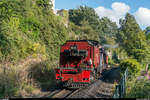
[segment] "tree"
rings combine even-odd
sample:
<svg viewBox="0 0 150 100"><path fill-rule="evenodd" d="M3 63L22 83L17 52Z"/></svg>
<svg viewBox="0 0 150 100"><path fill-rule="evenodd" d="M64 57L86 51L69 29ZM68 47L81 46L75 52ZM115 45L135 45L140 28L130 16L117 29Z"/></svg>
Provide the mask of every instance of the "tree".
<svg viewBox="0 0 150 100"><path fill-rule="evenodd" d="M103 44L115 44L115 38L118 31L118 28L115 22L113 22L106 17L102 18L100 20L100 26L99 24L100 28L99 32L100 42Z"/></svg>
<svg viewBox="0 0 150 100"><path fill-rule="evenodd" d="M98 33L88 24L90 23L84 20L81 22L81 26L79 26L80 28L80 33L79 38L82 39L96 40L99 41Z"/></svg>
<svg viewBox="0 0 150 100"><path fill-rule="evenodd" d="M127 53L129 57L133 57L133 58L138 60L140 62L146 61L144 60L147 59L148 55L148 50L147 46L146 39L144 32L143 33L139 26L136 22L135 18L131 14L127 13L125 18L124 20L120 20L120 24L121 26L119 30L119 33L117 35L117 41L120 45L123 49L124 48Z"/></svg>
<svg viewBox="0 0 150 100"><path fill-rule="evenodd" d="M78 34L78 39L91 39L100 41L99 40L99 34L98 36L99 30L98 31L99 23L99 18L97 14L96 13L93 8L90 8L86 6L79 6L81 7L77 9L73 9L69 10L69 20L75 24L71 24L72 29L76 34L77 36Z"/></svg>
<svg viewBox="0 0 150 100"><path fill-rule="evenodd" d="M148 27L144 30L146 37L146 38L150 43L150 26Z"/></svg>
<svg viewBox="0 0 150 100"><path fill-rule="evenodd" d="M81 6L77 9L73 9L69 10L69 20L75 24L73 29L74 30L76 34L81 35L80 37L84 36L78 33L84 33L88 36L88 38L94 39L97 40L101 41L99 42L101 43L114 43L115 34L117 33L117 27L116 23L115 23L111 21L107 18L106 17L101 19L99 19L99 16L98 16L93 8L90 8L86 6ZM84 32L88 32L87 34ZM91 38L94 37L96 38ZM79 31L80 29L80 32Z"/></svg>
<svg viewBox="0 0 150 100"><path fill-rule="evenodd" d="M150 26L145 29L145 33L146 35L150 34Z"/></svg>
<svg viewBox="0 0 150 100"><path fill-rule="evenodd" d="M97 24L98 26L99 21L98 23L99 18L94 9L92 8L90 8L86 6L81 6L77 9L73 9L69 10L69 20L75 23L75 25L81 25L81 21L85 20L89 22L89 24L93 26L93 29Z"/></svg>

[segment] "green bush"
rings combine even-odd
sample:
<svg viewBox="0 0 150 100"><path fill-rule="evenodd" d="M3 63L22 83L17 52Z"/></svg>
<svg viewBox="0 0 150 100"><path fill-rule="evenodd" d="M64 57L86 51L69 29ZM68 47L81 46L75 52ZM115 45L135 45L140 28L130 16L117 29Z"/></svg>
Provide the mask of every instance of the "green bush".
<svg viewBox="0 0 150 100"><path fill-rule="evenodd" d="M125 98L150 98L150 91L149 93L150 89L150 80L144 80L146 79L138 80L134 77L129 81L127 81L126 90L126 94Z"/></svg>
<svg viewBox="0 0 150 100"><path fill-rule="evenodd" d="M121 71L124 72L127 67L128 69L129 75L134 75L139 72L142 67L139 62L138 63L136 59L126 59L120 62L122 63L120 63Z"/></svg>
<svg viewBox="0 0 150 100"><path fill-rule="evenodd" d="M39 54L47 55L47 58L53 61L57 60L59 56L59 46L63 44L68 38L69 29L67 29L63 23L62 23L64 19L59 19L59 17L55 16L52 12L48 2L51 0L23 0L12 0L14 1L8 0L1 0L0 3L0 15L1 13L0 20L0 61L2 58L9 59L9 61L19 62L17 61L19 60L29 56L30 55L35 55L41 53ZM66 14L65 18L66 16L67 18L67 12ZM37 46L39 47L34 47ZM44 50L39 50L42 49Z"/></svg>

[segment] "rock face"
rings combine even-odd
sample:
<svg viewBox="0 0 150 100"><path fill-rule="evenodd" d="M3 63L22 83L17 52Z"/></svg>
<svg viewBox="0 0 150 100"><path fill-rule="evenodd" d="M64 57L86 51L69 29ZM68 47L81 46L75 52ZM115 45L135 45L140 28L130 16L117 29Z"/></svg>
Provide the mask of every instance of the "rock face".
<svg viewBox="0 0 150 100"><path fill-rule="evenodd" d="M105 73L103 77L102 77L97 81L88 87L85 87L85 89L83 89L71 97L69 98L113 98L113 96L115 89L115 82L120 80L121 76L120 75L120 68L114 68L110 70L109 70L106 72Z"/></svg>

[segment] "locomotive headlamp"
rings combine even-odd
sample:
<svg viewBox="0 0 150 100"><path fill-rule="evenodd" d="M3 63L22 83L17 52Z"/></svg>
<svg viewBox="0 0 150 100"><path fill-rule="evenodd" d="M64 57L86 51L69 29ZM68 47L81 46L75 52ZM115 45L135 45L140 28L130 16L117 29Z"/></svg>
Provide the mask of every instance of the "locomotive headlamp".
<svg viewBox="0 0 150 100"><path fill-rule="evenodd" d="M72 47L71 45L70 49L74 49L73 45Z"/></svg>
<svg viewBox="0 0 150 100"><path fill-rule="evenodd" d="M77 46L75 45L74 45L69 48L72 50L77 50Z"/></svg>

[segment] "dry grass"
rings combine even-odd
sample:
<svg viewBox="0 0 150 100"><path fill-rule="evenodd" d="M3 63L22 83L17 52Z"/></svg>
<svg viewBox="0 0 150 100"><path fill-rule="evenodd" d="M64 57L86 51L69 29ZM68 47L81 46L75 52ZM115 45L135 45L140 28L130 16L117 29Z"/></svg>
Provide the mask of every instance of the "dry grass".
<svg viewBox="0 0 150 100"><path fill-rule="evenodd" d="M40 70L33 70L31 69L36 69L36 66L40 64L42 64L42 62L45 62L45 59L41 58L43 57L39 55L35 57L29 57L19 63L15 65L11 64L2 64L0 67L0 98L7 97L24 97L25 95L32 94L32 91L38 88L39 89L40 89L40 85L38 83L34 78L33 76L34 74L38 74L39 73L40 75ZM39 66L42 67L44 66Z"/></svg>

